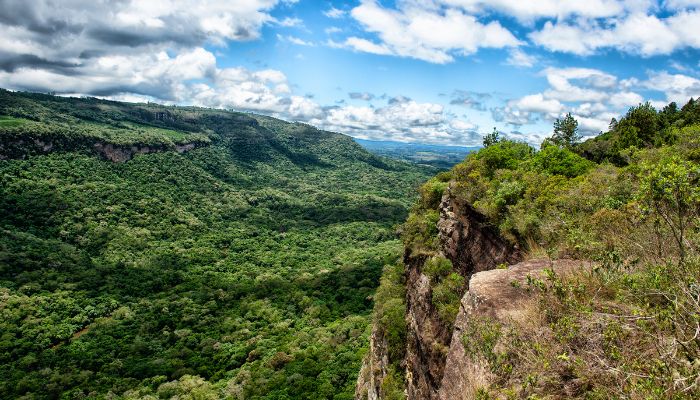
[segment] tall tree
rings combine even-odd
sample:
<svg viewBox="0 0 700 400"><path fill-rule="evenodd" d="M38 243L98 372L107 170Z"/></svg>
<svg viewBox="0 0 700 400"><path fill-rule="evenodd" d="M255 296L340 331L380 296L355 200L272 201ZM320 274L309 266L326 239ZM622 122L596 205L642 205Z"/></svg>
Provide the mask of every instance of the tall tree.
<svg viewBox="0 0 700 400"><path fill-rule="evenodd" d="M582 138L578 133L578 121L568 112L567 115L562 119L557 119L554 123L554 131L551 142L561 147L571 148Z"/></svg>
<svg viewBox="0 0 700 400"><path fill-rule="evenodd" d="M483 143L484 147L488 147L497 143L501 140L500 135L497 129L494 127L492 132L488 134L483 137Z"/></svg>

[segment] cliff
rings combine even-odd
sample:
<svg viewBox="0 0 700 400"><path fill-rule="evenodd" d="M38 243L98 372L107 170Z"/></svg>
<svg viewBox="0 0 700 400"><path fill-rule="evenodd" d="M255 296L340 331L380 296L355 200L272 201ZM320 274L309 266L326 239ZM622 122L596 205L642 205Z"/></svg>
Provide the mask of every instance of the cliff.
<svg viewBox="0 0 700 400"><path fill-rule="evenodd" d="M458 273L466 282L459 290L459 310L455 319L447 321L442 318L434 301L435 279L426 269L426 263L431 255L406 248L404 255L406 286L406 349L404 363L406 383L405 394L408 399L473 399L477 389L488 385L492 377L489 373L488 360L469 358L463 339L469 327L485 316L495 322L508 324L530 309L531 293L524 289L526 279L538 276L544 270L566 271L580 266L580 262L568 260L557 261L541 260L522 261L524 256L518 247L501 237L473 207L452 194L448 188L439 206L440 217L437 226L439 245L436 256L445 258L451 262L451 273ZM379 330L373 329L370 341L370 351L364 362L358 381L356 399L383 399L382 382L387 372L386 343Z"/></svg>

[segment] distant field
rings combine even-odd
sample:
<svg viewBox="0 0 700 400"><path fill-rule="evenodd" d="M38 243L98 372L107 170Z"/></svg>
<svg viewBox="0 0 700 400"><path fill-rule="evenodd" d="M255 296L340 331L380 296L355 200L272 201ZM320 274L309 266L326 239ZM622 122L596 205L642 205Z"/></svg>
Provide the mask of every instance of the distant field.
<svg viewBox="0 0 700 400"><path fill-rule="evenodd" d="M11 117L9 116L4 116L0 115L0 127L13 127L22 125L27 121L24 119Z"/></svg>
<svg viewBox="0 0 700 400"><path fill-rule="evenodd" d="M471 152L479 149L479 147L467 147L408 143L389 141L375 141L355 139L356 142L372 153L383 156L415 163L429 165L441 169L448 169L460 162Z"/></svg>

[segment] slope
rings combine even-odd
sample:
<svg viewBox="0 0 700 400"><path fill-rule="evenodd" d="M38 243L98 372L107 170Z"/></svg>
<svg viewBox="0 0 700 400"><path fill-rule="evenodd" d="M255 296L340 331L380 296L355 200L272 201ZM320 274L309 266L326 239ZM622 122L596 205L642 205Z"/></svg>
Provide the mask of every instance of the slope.
<svg viewBox="0 0 700 400"><path fill-rule="evenodd" d="M475 399L694 399L700 397L700 195L700 126L697 122L698 103L692 99L683 109L672 105L659 112L647 104L634 107L605 134L581 144L546 142L538 151L523 143L502 139L470 155L450 171L432 178L420 190L421 197L402 228L404 255L402 262L386 267L377 291L370 347L358 380L356 399Z"/></svg>
<svg viewBox="0 0 700 400"><path fill-rule="evenodd" d="M406 217L414 189L429 173L423 168L372 156L346 136L257 115L196 108L123 103L0 91L0 333L0 398L104 397L193 396L200 398L350 398L366 341L372 295L383 265L397 258L401 247L394 234L395 225Z"/></svg>

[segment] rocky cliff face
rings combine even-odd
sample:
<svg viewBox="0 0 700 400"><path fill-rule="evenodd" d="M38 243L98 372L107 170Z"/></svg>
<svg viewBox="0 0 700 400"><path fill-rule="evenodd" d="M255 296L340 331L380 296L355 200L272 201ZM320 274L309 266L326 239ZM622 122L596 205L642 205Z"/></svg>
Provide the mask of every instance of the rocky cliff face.
<svg viewBox="0 0 700 400"><path fill-rule="evenodd" d="M408 250L404 258L407 276L406 316L408 331L406 367L407 365L407 393L409 399L429 399L436 398L444 373L447 354L453 335L452 325L441 320L432 301L432 291L430 280L421 270L425 261L425 256L414 256ZM454 270L468 280L474 273L492 269L501 264L511 264L520 260L521 255L518 249L500 237L497 232L487 225L484 218L469 205L458 200L448 192L443 198L440 207L440 217L438 228L442 254L452 262Z"/></svg>
<svg viewBox="0 0 700 400"><path fill-rule="evenodd" d="M468 285L462 296L459 312L455 321L450 323L441 320L432 301L432 290L430 278L422 271L428 256L421 254L412 254L408 248L404 255L407 287L406 296L406 316L407 332L406 355L406 394L408 399L473 399L477 388L489 383L488 365L472 361L466 354L461 340L465 329L475 317L486 316L504 320L517 314L526 302L527 292L514 286L512 281L523 281L528 274L537 274L545 268L568 269L579 264L571 261L558 261L554 263L547 260L522 262L523 254L518 248L501 237L473 207L451 195L449 190L440 203L440 218L437 226L440 243L439 253L452 262L453 270L463 276ZM385 373L381 368L382 352L381 340L373 331L371 348L358 381L357 399L382 399L380 385Z"/></svg>
<svg viewBox="0 0 700 400"><path fill-rule="evenodd" d="M135 155L153 153L173 150L179 153L183 153L196 148L196 143L191 143L183 144L179 145L175 145L172 149L166 146L149 146L143 145L123 146L115 145L108 143L96 143L93 148L105 158L113 162L124 162L132 159Z"/></svg>
<svg viewBox="0 0 700 400"><path fill-rule="evenodd" d="M560 275L583 266L582 262L571 260L557 260L553 261L540 259L522 262L511 266L507 269L498 269L476 273L471 277L468 290L462 298L459 313L455 322L449 350L446 357L444 373L433 398L443 400L466 399L474 399L478 389L488 387L494 378L490 371L490 366L486 360L469 356L463 342L464 335L468 334L470 325L486 320L506 326L510 324L520 324L530 316L529 312L534 309L536 299L525 289L528 276L538 279L545 269L551 269Z"/></svg>
<svg viewBox="0 0 700 400"><path fill-rule="evenodd" d="M384 398L381 385L384 377L387 375L389 361L388 358L388 347L386 339L379 330L377 326L374 326L370 337L370 350L364 360L359 374L355 392L356 399L371 400L376 400Z"/></svg>

